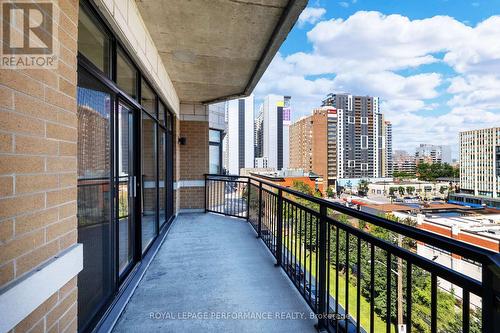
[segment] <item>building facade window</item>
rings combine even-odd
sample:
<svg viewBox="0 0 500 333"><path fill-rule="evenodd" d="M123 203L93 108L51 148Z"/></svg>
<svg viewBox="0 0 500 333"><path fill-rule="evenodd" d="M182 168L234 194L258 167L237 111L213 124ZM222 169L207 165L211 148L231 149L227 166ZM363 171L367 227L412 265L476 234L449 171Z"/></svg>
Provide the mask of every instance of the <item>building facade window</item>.
<svg viewBox="0 0 500 333"><path fill-rule="evenodd" d="M361 135L361 149L368 149L368 136L366 135Z"/></svg>
<svg viewBox="0 0 500 333"><path fill-rule="evenodd" d="M209 131L209 174L222 174L222 140L223 132L219 130L211 129Z"/></svg>

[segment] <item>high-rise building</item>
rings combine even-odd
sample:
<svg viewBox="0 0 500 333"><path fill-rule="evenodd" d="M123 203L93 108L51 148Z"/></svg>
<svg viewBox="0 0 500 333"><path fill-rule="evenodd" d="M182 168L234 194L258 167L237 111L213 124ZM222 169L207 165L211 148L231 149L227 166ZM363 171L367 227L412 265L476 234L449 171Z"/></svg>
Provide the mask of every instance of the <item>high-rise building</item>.
<svg viewBox="0 0 500 333"><path fill-rule="evenodd" d="M312 171L312 147L311 143L312 135L312 124L311 117L302 117L290 126L289 147L290 145L290 162L289 167L293 169L302 169L308 172Z"/></svg>
<svg viewBox="0 0 500 333"><path fill-rule="evenodd" d="M302 117L290 126L290 168L295 169L302 169L307 172L313 172L323 177L327 184L334 185L337 178L337 149L336 145L337 135L336 129L337 117L336 109L332 107L321 107L313 110L311 115L307 117Z"/></svg>
<svg viewBox="0 0 500 333"><path fill-rule="evenodd" d="M392 123L389 121L385 121L384 124L384 137L386 141L385 143L384 156L384 170L382 174L389 177L393 175L394 168L393 164L394 164L393 156L392 141Z"/></svg>
<svg viewBox="0 0 500 333"><path fill-rule="evenodd" d="M228 102L227 111L227 118L228 126L225 146L227 163L226 167L230 174L234 174L238 175L241 168L250 168L254 166L254 96L250 95L249 97L232 100Z"/></svg>
<svg viewBox="0 0 500 333"><path fill-rule="evenodd" d="M500 196L500 127L490 128L460 132L460 191L478 196L486 196L495 198Z"/></svg>
<svg viewBox="0 0 500 333"><path fill-rule="evenodd" d="M264 99L256 125L262 133L258 137L256 141L256 148L260 156L255 156L267 159L267 167L279 170L288 168L289 164L289 127L291 120L290 96L268 95Z"/></svg>
<svg viewBox="0 0 500 333"><path fill-rule="evenodd" d="M417 164L422 163L434 164L435 163L446 163L450 164L452 162L451 153L451 149L448 145L420 144L416 149L415 155Z"/></svg>
<svg viewBox="0 0 500 333"><path fill-rule="evenodd" d="M261 105L259 109L258 115L255 120L254 123L254 151L255 159L264 157L263 156L263 105Z"/></svg>
<svg viewBox="0 0 500 333"><path fill-rule="evenodd" d="M383 177L392 175L392 127L390 122L384 120L383 116L379 111L378 98L347 95L329 95L322 107L314 109L310 116L301 118L290 127L290 167L303 169L321 175L329 186L335 185L336 179L344 178ZM334 105L345 107L340 108Z"/></svg>
<svg viewBox="0 0 500 333"><path fill-rule="evenodd" d="M349 178L380 177L389 175L392 155L392 134L392 128L389 122L384 121L383 116L380 112L378 97L364 96L355 96L348 94L329 94L323 102L323 106L330 106L336 108L338 133L337 138L338 155L337 172L338 178Z"/></svg>

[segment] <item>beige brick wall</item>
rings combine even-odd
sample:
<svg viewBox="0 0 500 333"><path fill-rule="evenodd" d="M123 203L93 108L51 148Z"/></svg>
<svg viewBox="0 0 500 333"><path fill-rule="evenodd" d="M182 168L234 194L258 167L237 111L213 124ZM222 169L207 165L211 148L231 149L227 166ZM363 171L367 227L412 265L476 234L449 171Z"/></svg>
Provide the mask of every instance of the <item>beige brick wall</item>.
<svg viewBox="0 0 500 333"><path fill-rule="evenodd" d="M77 332L77 326L77 279L76 277L71 280L58 291L51 295L48 299L17 325L13 330L14 333L21 332Z"/></svg>
<svg viewBox="0 0 500 333"><path fill-rule="evenodd" d="M76 198L76 141L77 137L76 98L76 65L78 0L59 0L60 14L58 28L60 55L57 70L44 69L14 70L1 69L0 82L0 288L35 270L44 262L77 242ZM76 331L76 305L77 291L75 278L57 292L15 328L15 332L24 332L34 327L34 331Z"/></svg>
<svg viewBox="0 0 500 333"><path fill-rule="evenodd" d="M204 180L204 176L208 171L209 166L208 147L208 121L180 121L179 129L180 131L180 136L186 138L186 144L179 147L179 180ZM204 187L182 187L179 191L179 209L199 209L204 208Z"/></svg>

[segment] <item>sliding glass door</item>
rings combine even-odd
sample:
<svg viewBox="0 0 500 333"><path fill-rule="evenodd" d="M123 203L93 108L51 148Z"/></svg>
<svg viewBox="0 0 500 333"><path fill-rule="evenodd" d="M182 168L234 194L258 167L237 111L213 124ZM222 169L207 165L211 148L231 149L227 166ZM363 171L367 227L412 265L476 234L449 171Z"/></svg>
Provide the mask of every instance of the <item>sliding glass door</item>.
<svg viewBox="0 0 500 333"><path fill-rule="evenodd" d="M146 112L142 110L141 147L141 160L142 164L141 173L141 205L142 249L144 252L157 234L157 227L158 215L157 209L158 205L157 190L157 144L156 123L152 117Z"/></svg>
<svg viewBox="0 0 500 333"><path fill-rule="evenodd" d="M134 153L135 141L136 111L123 102L119 102L117 116L117 158L116 169L117 203L117 216L116 220L118 236L118 271L121 278L123 276L134 261L135 248L137 243L135 240L135 210L137 193L136 176L137 167L135 163Z"/></svg>

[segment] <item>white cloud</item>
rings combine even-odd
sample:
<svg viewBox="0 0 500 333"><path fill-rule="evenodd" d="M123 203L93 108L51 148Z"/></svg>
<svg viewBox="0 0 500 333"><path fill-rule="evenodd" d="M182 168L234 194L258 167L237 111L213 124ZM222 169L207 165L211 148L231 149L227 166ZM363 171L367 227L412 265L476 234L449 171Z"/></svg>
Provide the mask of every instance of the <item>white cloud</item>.
<svg viewBox="0 0 500 333"><path fill-rule="evenodd" d="M444 61L451 65L458 73L480 73L484 74L500 72L500 16L493 16L480 23L474 28L468 29L461 39L454 44L444 58Z"/></svg>
<svg viewBox="0 0 500 333"><path fill-rule="evenodd" d="M454 95L448 103L449 106L454 107L471 107L480 108L486 110L500 110L500 75L493 74L483 75L472 74L468 75L455 77L450 80L451 83L447 90L449 93Z"/></svg>
<svg viewBox="0 0 500 333"><path fill-rule="evenodd" d="M323 17L326 12L326 8L310 7L306 7L300 15L298 19L298 22L299 26L302 26L306 24L306 23L313 24L317 22Z"/></svg>
<svg viewBox="0 0 500 333"><path fill-rule="evenodd" d="M451 144L458 144L458 131L468 129L500 125L500 73L500 20L500 16L493 16L472 27L447 16L437 16L420 20L413 20L401 15L384 15L378 12L359 11L346 19L332 19L318 22L307 34L308 41L312 44L312 52L299 52L285 56L278 54L264 75L256 90L256 96L272 93L291 95L294 117L310 113L312 108L318 106L328 92L347 92L355 94L380 96L382 100L382 110L393 123L395 148L409 149L426 140ZM422 65L450 66L455 71L454 78L430 71L424 72ZM448 101L442 98L443 93L452 95Z"/></svg>
<svg viewBox="0 0 500 333"><path fill-rule="evenodd" d="M340 1L342 2L338 2L339 6L346 8L349 7L350 4L349 3L345 1Z"/></svg>
<svg viewBox="0 0 500 333"><path fill-rule="evenodd" d="M332 62L339 64L343 71L359 70L364 71L395 70L414 67L439 61L435 54L446 51L453 45L457 44L470 27L447 16L436 16L428 19L411 21L407 17L399 15L384 15L378 12L369 12L359 11L345 20L335 19L320 22L313 29L307 33L308 39L312 42L314 50L311 55L316 56L328 57ZM446 33L436 33L440 31L446 31Z"/></svg>

